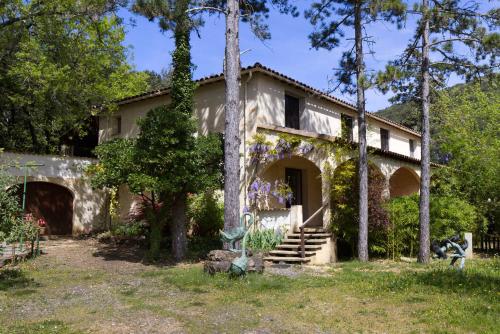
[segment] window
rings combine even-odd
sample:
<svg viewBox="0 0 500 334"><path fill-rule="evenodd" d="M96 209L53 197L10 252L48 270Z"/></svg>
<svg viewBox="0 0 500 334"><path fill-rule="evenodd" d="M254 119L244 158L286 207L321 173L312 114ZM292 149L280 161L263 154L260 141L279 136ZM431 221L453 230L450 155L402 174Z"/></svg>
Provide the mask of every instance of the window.
<svg viewBox="0 0 500 334"><path fill-rule="evenodd" d="M297 98L289 95L285 95L285 127L297 129L300 129L300 125L299 120L300 120L299 99Z"/></svg>
<svg viewBox="0 0 500 334"><path fill-rule="evenodd" d="M410 139L409 138L409 143L410 157L412 157L412 159L415 155L415 144L414 140Z"/></svg>
<svg viewBox="0 0 500 334"><path fill-rule="evenodd" d="M353 117L343 114L341 116L341 137L346 140L352 142L353 140Z"/></svg>
<svg viewBox="0 0 500 334"><path fill-rule="evenodd" d="M380 131L381 143L381 149L385 151L389 151L389 131L386 129L382 129L381 127Z"/></svg>
<svg viewBox="0 0 500 334"><path fill-rule="evenodd" d="M117 116L112 118L112 135L117 135L121 134L121 116Z"/></svg>

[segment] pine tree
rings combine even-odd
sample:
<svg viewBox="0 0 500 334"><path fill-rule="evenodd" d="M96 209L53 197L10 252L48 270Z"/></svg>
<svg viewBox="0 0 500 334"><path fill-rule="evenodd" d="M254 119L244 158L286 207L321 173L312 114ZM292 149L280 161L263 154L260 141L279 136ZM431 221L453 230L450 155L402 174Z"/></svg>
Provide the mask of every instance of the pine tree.
<svg viewBox="0 0 500 334"><path fill-rule="evenodd" d="M388 65L385 71L380 73L378 80L382 91L392 90L398 94L391 101L399 101L420 100L421 106L422 137L421 152L421 177L419 210L420 238L418 260L422 263L428 263L430 259L430 222L429 218L430 192L430 130L429 119L430 99L432 90L445 87L446 78L453 73L468 80L493 73L499 65L496 59L500 45L500 35L493 30L498 27L500 17L497 8L485 13L479 13L480 3L473 1L447 0L422 0L421 5L416 5L411 12L420 16L414 37L402 55ZM464 49L468 50L472 56L459 52Z"/></svg>
<svg viewBox="0 0 500 334"><path fill-rule="evenodd" d="M342 86L345 93L357 94L357 103L359 140L359 215L358 258L362 261L368 261L368 168L366 130L365 90L370 86L370 80L366 74L364 56L364 46L374 42L362 32L369 24L378 19L390 22L400 23L406 6L398 0L381 2L376 0L370 1L357 0L353 1L347 0L322 0L312 4L310 9L304 14L315 28L314 32L309 35L311 44L315 49L323 48L329 50L338 47L345 34L345 28L354 29L354 46L344 53L340 62L340 67L335 74L338 80L337 88Z"/></svg>

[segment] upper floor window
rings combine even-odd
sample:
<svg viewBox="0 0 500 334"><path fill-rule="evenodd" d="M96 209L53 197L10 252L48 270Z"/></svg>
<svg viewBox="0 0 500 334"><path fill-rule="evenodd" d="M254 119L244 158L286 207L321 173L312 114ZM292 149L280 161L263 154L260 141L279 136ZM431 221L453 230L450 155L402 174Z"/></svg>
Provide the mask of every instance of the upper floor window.
<svg viewBox="0 0 500 334"><path fill-rule="evenodd" d="M300 129L300 114L299 99L295 97L289 95L285 95L285 127L297 129Z"/></svg>
<svg viewBox="0 0 500 334"><path fill-rule="evenodd" d="M413 157L415 156L415 141L413 139L409 139L409 143L410 157L414 158Z"/></svg>
<svg viewBox="0 0 500 334"><path fill-rule="evenodd" d="M349 116L350 115L341 114L341 137L346 140L352 142L353 140L353 117Z"/></svg>
<svg viewBox="0 0 500 334"><path fill-rule="evenodd" d="M380 128L381 149L385 151L389 151L389 130Z"/></svg>
<svg viewBox="0 0 500 334"><path fill-rule="evenodd" d="M112 117L112 122L111 126L112 130L112 135L117 135L121 134L122 121L121 116L115 116L117 117Z"/></svg>

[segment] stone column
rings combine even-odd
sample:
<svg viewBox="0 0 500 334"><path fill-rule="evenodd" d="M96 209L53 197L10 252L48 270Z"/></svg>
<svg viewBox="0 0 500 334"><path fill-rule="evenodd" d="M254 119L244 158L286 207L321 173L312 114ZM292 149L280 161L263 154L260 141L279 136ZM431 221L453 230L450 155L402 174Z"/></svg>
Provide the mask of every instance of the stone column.
<svg viewBox="0 0 500 334"><path fill-rule="evenodd" d="M465 254L467 259L472 259L473 257L473 242L472 233L468 232L464 233L464 239L467 241L468 245L467 249L465 250Z"/></svg>

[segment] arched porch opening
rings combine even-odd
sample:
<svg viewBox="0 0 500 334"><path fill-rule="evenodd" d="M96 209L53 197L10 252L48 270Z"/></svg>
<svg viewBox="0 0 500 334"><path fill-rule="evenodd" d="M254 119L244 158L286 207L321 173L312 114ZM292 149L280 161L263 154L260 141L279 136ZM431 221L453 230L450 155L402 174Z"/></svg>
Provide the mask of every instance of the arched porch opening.
<svg viewBox="0 0 500 334"><path fill-rule="evenodd" d="M390 187L390 197L392 198L404 196L413 194L419 192L420 182L419 176L415 172L410 169L406 167L401 167L392 174L389 181Z"/></svg>
<svg viewBox="0 0 500 334"><path fill-rule="evenodd" d="M47 222L46 229L48 235L71 235L73 227L74 194L68 188L54 183L35 181L31 181L26 183L26 206L25 213L32 213L36 220L42 218ZM19 185L17 192L19 203L22 203L23 191L23 185Z"/></svg>
<svg viewBox="0 0 500 334"><path fill-rule="evenodd" d="M263 171L259 173L259 177L264 181L269 182L274 185L275 181L283 181L289 185L293 193L293 198L285 203L280 203L274 198L270 198L270 208L276 210L284 210L288 208L292 205L302 205L303 222L305 221L319 209L322 207L322 185L321 172L317 165L311 161L301 156L294 156L275 161L267 166ZM314 217L309 226L314 227L323 227L323 218L321 214Z"/></svg>

